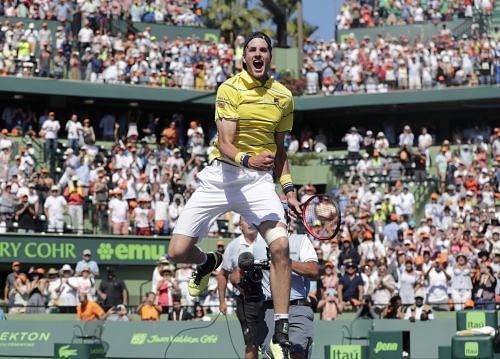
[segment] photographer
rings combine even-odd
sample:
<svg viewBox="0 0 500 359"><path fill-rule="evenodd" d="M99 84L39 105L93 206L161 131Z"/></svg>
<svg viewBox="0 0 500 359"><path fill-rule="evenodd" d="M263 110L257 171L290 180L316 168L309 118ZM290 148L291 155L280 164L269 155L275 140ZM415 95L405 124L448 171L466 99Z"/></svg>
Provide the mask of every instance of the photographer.
<svg viewBox="0 0 500 359"><path fill-rule="evenodd" d="M267 258L265 241L260 236L256 228L247 224L242 216L240 222L240 227L242 231L242 235L232 240L226 248L223 257L222 269L218 275L218 286L220 302L219 309L223 314L227 314L227 304L225 296L225 291L231 275L231 283L240 283L239 288L234 288L233 297L236 303L236 313L242 329L245 345L245 359L258 359L258 342L256 338L258 314L261 310L263 302L263 294L260 284L252 286L245 278L241 278L241 273L238 263L241 253L253 253L255 258Z"/></svg>
<svg viewBox="0 0 500 359"><path fill-rule="evenodd" d="M356 319L360 318L365 319L378 319L379 317L377 313L375 312L374 308L374 304L371 296L366 294L359 309L356 314Z"/></svg>
<svg viewBox="0 0 500 359"><path fill-rule="evenodd" d="M150 292L146 294L143 302L137 307L137 312L140 316L142 321L156 321L160 320L160 316L162 312L162 307L155 304L156 296L155 292Z"/></svg>
<svg viewBox="0 0 500 359"><path fill-rule="evenodd" d="M314 314L310 304L312 304L308 296L310 288L310 280L315 280L318 276L318 259L314 248L311 242L307 236L293 234L289 236L289 241L292 276L292 285L290 297L289 312L289 337L292 344L290 351L290 358L295 359L304 359L309 358L312 353L312 344L314 328L313 324ZM270 355L270 345L274 328L274 322L273 318L274 314L269 278L269 271L265 271L262 283L265 300L263 310L259 319L259 337L264 339L261 343L263 347L263 351ZM282 356L277 356L273 350L272 357L275 359L282 358Z"/></svg>

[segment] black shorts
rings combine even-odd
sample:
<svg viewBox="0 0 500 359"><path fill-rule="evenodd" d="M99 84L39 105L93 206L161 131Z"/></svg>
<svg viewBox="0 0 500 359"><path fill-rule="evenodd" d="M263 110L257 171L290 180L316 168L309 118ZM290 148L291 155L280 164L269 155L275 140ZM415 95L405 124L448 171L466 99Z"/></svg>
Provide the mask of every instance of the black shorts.
<svg viewBox="0 0 500 359"><path fill-rule="evenodd" d="M235 297L236 307L236 314L242 328L244 340L245 345L258 345L257 329L259 314L263 305L263 301L254 302L250 302L244 301L240 296Z"/></svg>

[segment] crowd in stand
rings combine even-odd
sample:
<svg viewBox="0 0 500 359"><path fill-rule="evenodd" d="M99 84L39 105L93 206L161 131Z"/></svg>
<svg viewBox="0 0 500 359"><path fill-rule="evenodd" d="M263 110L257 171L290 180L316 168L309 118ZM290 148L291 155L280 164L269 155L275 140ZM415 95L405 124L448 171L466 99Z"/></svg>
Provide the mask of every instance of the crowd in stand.
<svg viewBox="0 0 500 359"><path fill-rule="evenodd" d="M4 22L0 27L0 73L22 77L37 76L120 84L135 84L152 86L214 91L220 83L241 70L242 38L238 36L234 44L228 44L223 36L218 43L189 37L171 39L166 36L155 38L148 27L142 32L125 36L102 29L85 19L82 28L77 31L70 22L61 23L54 35L44 22L39 30L31 23L27 28L21 23ZM383 92L408 89L413 90L459 86L474 86L500 84L500 32L496 31L490 35L464 35L458 38L452 35L449 29L445 27L428 41L410 40L404 36L397 38L379 35L373 41L368 37L357 40L353 34L340 41L306 40L304 47L304 61L300 74L303 80L293 84L292 88L296 94L314 95L319 94L330 95ZM278 74L274 66L271 74L276 78L287 82L288 74Z"/></svg>
<svg viewBox="0 0 500 359"><path fill-rule="evenodd" d="M353 161L349 177L343 185L333 191L343 215L343 225L340 235L328 242L314 241L322 274L312 286L311 297L324 319L336 319L342 311L357 310L359 315L416 320L432 319L432 310L474 308L494 308L500 299L500 190L500 129L470 129L452 146L449 140L441 142L437 155L430 150L435 143L434 137L424 128L417 137L409 126L404 126L400 135L390 139L398 147L389 149L389 142L383 131L360 131L354 127L342 138L347 147L346 159ZM84 203L90 201L95 210L97 227L104 233L149 235L168 233L187 199L197 188L197 173L203 168L209 148L205 148L205 133L196 121L190 122L184 148L180 149L179 115L165 129L154 127L155 119L149 128L140 129L131 121L122 137L118 135L120 127L111 115L104 116L95 126L116 140L108 157L95 144L95 134L90 120L84 119L83 125L75 114L63 125L55 113L49 112L40 120L48 164L59 140L59 130L66 129L68 145L64 151L62 170L56 181L48 167L37 170L32 143L18 149L20 154L12 160L12 129L2 131L0 141L0 175L2 179L0 207L3 220L17 224L5 227L16 231L83 232ZM177 308L175 319L195 315L185 307L217 311L218 300L214 277L200 306L187 294L187 284L192 271L191 266L177 266L161 257L153 275L151 291L139 308L143 319ZM76 267L77 277L69 265L60 270L33 268L24 276L17 267L7 282L11 284L5 298L23 303L44 303L65 308L64 303L32 296L46 290L37 278L52 275L60 286L66 275L77 282L98 275L99 268L87 262ZM88 296L79 298L75 283L72 288L75 303L101 299L104 309L100 316L116 316L117 305L128 305L126 285L119 284L123 294L116 295L120 303L106 303L107 295L85 292ZM311 142L299 143L293 136L288 143L289 151L308 150L321 143L321 135ZM420 209L424 211L422 220L413 190L419 182L422 187L431 189ZM317 192L316 188L309 184L298 189L301 202ZM233 214L225 214L233 233L238 233L238 218ZM436 173L439 181L434 189L427 179L430 172ZM377 184L370 181L374 174L383 174L387 180ZM115 280L114 269L108 269L108 280ZM36 227L35 219L44 222L44 227ZM224 251L224 243L218 243L218 250ZM150 140L158 132L158 141Z"/></svg>
<svg viewBox="0 0 500 359"><path fill-rule="evenodd" d="M14 143L10 134L17 133L34 134L33 127L22 127L30 123L19 118L19 109L8 107L2 112L6 127L0 136L0 179L3 188L0 198L0 214L3 228L17 228L18 232L32 232L36 231L84 233L84 228L91 228L101 233L149 235L169 233L189 196L198 186L197 173L204 167L207 157L204 131L196 121L191 121L185 134L180 132L182 115L177 114L166 128L160 128L159 118L154 118L141 129L133 119L124 123L112 114L106 114L96 124L96 131L88 118L81 121L75 113L65 122L53 112L46 112L33 125L39 128L38 134L44 139L43 154L35 152L31 138L16 145L16 154L13 158ZM95 144L97 131L105 139L114 139L114 144L110 150L104 150ZM63 131L67 134L64 146L60 142ZM40 166L36 162L42 157L45 164Z"/></svg>
<svg viewBox="0 0 500 359"><path fill-rule="evenodd" d="M63 22L70 22L85 20L93 23L101 29L109 28L110 22L121 19L126 21L171 24L181 26L202 26L203 22L202 15L202 10L199 4L199 0L168 0L151 2L143 0L123 1L100 1L86 0L73 2L65 0L56 1L52 0L31 1L19 0L2 0L0 4L0 16L24 18L39 20L57 20Z"/></svg>
<svg viewBox="0 0 500 359"><path fill-rule="evenodd" d="M342 30L346 29L392 25L421 24L427 22L436 23L442 21L448 21L473 17L474 11L478 11L487 16L492 14L494 6L494 1L486 0L471 1L471 0L449 2L445 1L379 1L381 2L369 1L347 0L342 4L336 20L338 29Z"/></svg>
<svg viewBox="0 0 500 359"><path fill-rule="evenodd" d="M171 39L166 35L159 39L151 34L151 27L146 27L144 31L126 36L97 28L85 19L80 30L74 30L71 23L61 23L54 35L45 22L39 30L33 24L29 24L27 29L22 22L14 23L6 21L0 27L0 73L4 75L12 75L20 77L38 76L97 82L147 85L157 87L168 87L203 90L213 90L233 73L233 50L222 36L218 43L189 37L182 39L178 37Z"/></svg>
<svg viewBox="0 0 500 359"><path fill-rule="evenodd" d="M500 83L500 37L498 32L491 36L487 35L454 37L448 29L444 28L427 42L418 40L410 41L405 35L397 38L378 36L372 41L368 36L358 41L352 33L346 41L312 41L307 38L304 48L305 55L302 73L306 82L306 94L311 95L319 94L330 95L385 92L396 90L413 90L459 86L472 86L496 84Z"/></svg>

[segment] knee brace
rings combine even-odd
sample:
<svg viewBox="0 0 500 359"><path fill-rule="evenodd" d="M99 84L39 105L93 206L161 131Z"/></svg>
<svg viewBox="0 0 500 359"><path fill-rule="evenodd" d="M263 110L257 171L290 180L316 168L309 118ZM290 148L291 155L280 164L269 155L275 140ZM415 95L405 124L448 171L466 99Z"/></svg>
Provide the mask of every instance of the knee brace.
<svg viewBox="0 0 500 359"><path fill-rule="evenodd" d="M271 228L266 230L264 234L264 238L268 246L274 241L282 237L288 238L288 232L286 228L279 226L275 226L277 227Z"/></svg>

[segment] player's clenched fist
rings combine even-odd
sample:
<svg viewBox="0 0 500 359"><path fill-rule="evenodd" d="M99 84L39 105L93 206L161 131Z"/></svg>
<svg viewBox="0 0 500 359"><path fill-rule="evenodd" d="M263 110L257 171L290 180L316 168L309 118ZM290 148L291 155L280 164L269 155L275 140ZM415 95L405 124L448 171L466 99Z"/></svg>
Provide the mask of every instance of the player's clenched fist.
<svg viewBox="0 0 500 359"><path fill-rule="evenodd" d="M274 160L275 156L272 152L268 151L263 151L258 155L250 158L249 161L249 168L257 170L265 171L269 171L273 169L274 165Z"/></svg>

